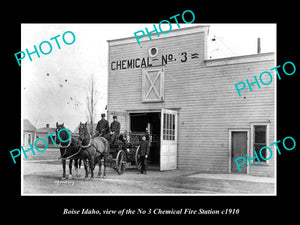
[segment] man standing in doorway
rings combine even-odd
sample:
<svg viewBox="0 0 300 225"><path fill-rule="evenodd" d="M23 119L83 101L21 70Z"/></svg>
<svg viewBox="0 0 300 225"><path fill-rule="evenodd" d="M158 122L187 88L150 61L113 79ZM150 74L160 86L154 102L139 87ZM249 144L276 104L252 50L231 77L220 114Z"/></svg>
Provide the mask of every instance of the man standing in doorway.
<svg viewBox="0 0 300 225"><path fill-rule="evenodd" d="M95 136L105 137L106 139L106 137L109 132L109 124L107 120L105 118L105 114L101 114L101 120L98 122L95 131L96 129L96 133Z"/></svg>
<svg viewBox="0 0 300 225"><path fill-rule="evenodd" d="M144 134L142 137L142 140L140 144L140 149L139 153L141 164L141 174L142 174L146 175L147 173L147 160L150 150L149 143L146 139L146 137Z"/></svg>
<svg viewBox="0 0 300 225"><path fill-rule="evenodd" d="M112 134L111 139L112 144L115 140L117 135L119 135L120 131L120 124L117 120L117 116L113 116L113 121L110 126L111 136Z"/></svg>

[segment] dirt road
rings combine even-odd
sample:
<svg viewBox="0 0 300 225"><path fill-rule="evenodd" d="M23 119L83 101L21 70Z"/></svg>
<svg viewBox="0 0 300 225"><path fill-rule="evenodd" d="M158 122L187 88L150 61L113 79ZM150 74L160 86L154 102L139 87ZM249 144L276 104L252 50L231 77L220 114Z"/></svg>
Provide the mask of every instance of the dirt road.
<svg viewBox="0 0 300 225"><path fill-rule="evenodd" d="M84 180L84 170L82 167L79 172L80 177L75 177L75 171L73 171L73 178L62 180L62 167L58 161L23 161L23 194L53 194L57 195L74 194L84 195L87 194L116 194L120 195L133 194L209 194L274 194L274 183L267 180L266 182L262 181L257 182L255 177L250 179L248 175L237 177L232 173L232 176L227 174L224 178L217 175L217 177L211 177L204 174L198 174L197 171L188 171L180 170L161 172L150 166L149 171L147 175L138 174L135 168L128 168L123 175L119 175L111 168L107 168L107 179L96 178L89 180ZM97 166L95 174L99 171ZM67 166L67 174L69 169Z"/></svg>

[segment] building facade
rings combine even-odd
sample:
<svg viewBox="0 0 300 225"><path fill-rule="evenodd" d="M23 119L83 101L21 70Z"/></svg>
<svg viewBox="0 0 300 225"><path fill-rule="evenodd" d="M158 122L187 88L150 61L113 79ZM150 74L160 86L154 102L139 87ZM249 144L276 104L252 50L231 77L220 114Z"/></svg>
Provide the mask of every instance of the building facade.
<svg viewBox="0 0 300 225"><path fill-rule="evenodd" d="M274 80L270 85L259 88L252 84L252 92L246 87L239 96L235 88L236 83L249 79L249 81L254 82L253 76L257 76L264 71L268 71L275 66L275 53L266 53L218 59L207 59L207 44L208 26L197 26L189 28L174 30L168 34L163 34L158 37L153 35L151 40L141 39L141 45L138 45L134 37L112 40L108 41L109 48L108 59L108 103L107 112L110 123L113 115L117 115L121 125L121 131L140 132L150 129L152 142L151 155L152 163L157 164L161 170L184 169L195 169L201 172L218 173L231 173L238 172L234 159L247 155L254 157L254 151L275 141L275 90L276 84ZM250 166L248 161L241 167L242 173L265 176L274 176L275 171L276 151L273 151L273 157L268 161L261 160L259 164L255 159L251 161L254 166ZM262 153L267 159L268 153L263 151Z"/></svg>
<svg viewBox="0 0 300 225"><path fill-rule="evenodd" d="M34 143L36 135L36 129L28 119L23 119L23 144L24 148L28 148L29 146L29 142L30 144Z"/></svg>
<svg viewBox="0 0 300 225"><path fill-rule="evenodd" d="M36 139L41 138L47 141L47 147L56 147L58 146L54 146L53 142L52 141L50 136L47 135L54 134L52 135L51 135L54 141L56 141L56 136L55 131L56 133L56 128L52 128L48 125L50 124L46 124L46 126L41 128L38 128L36 131ZM38 147L45 147L45 143L43 141L39 141L37 144Z"/></svg>

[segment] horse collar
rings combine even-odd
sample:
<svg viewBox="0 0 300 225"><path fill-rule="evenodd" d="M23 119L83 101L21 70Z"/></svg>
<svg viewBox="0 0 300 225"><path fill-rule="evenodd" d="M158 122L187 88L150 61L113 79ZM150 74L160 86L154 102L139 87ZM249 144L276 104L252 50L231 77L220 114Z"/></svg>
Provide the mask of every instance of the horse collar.
<svg viewBox="0 0 300 225"><path fill-rule="evenodd" d="M59 147L62 148L66 148L70 147L72 140L71 142L71 138L68 142L67 146L66 146L61 145L61 142Z"/></svg>
<svg viewBox="0 0 300 225"><path fill-rule="evenodd" d="M81 145L80 144L81 148L87 148L91 146L91 143L92 137L89 133L89 141L88 145L85 146Z"/></svg>

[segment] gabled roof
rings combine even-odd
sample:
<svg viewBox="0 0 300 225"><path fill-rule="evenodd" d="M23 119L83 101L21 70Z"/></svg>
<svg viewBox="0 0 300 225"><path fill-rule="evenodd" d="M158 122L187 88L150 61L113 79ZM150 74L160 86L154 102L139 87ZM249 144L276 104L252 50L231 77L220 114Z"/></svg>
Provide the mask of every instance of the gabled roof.
<svg viewBox="0 0 300 225"><path fill-rule="evenodd" d="M23 131L30 131L34 132L36 129L28 119L23 119Z"/></svg>
<svg viewBox="0 0 300 225"><path fill-rule="evenodd" d="M52 133L56 131L56 128L47 127L44 127L36 129L36 132L39 133L45 132L46 133Z"/></svg>
<svg viewBox="0 0 300 225"><path fill-rule="evenodd" d="M151 38L151 40L149 39L148 35L143 36L146 38L140 39L140 41L141 43L145 41L149 41L157 39L168 38L174 37L174 36L190 34L201 32L209 32L209 25L197 25L195 26L188 27L184 28L179 28L169 31L171 32L167 34L169 35L161 35L158 37L156 33L152 33L150 34ZM136 37L135 36L131 36L131 37L120 38L116 39L107 40L109 46L119 45L122 44L137 43ZM161 32L158 33L162 34Z"/></svg>

